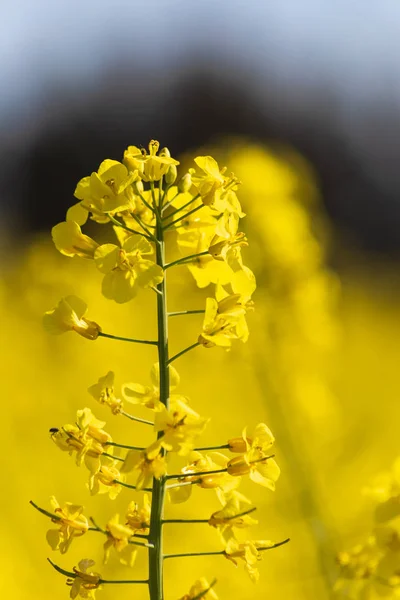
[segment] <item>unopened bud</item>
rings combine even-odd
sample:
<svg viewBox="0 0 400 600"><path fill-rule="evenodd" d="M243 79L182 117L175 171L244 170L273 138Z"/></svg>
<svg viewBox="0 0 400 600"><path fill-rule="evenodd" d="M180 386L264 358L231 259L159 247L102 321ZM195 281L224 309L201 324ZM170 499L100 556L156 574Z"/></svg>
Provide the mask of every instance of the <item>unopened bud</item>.
<svg viewBox="0 0 400 600"><path fill-rule="evenodd" d="M171 156L169 149L166 147L164 147L160 150L159 155L161 157L166 157L170 158Z"/></svg>
<svg viewBox="0 0 400 600"><path fill-rule="evenodd" d="M165 180L167 184L167 185L171 185L176 181L177 175L177 167L174 165L170 165L170 166L166 174L165 175Z"/></svg>
<svg viewBox="0 0 400 600"><path fill-rule="evenodd" d="M247 445L246 440L242 437L235 437L237 438L232 438L228 440L228 446L230 451L234 453L245 453L247 450ZM251 443L249 439L247 440Z"/></svg>
<svg viewBox="0 0 400 600"><path fill-rule="evenodd" d="M143 193L144 189L143 181L142 180L138 180L140 181L135 182L135 184L137 191L139 194Z"/></svg>
<svg viewBox="0 0 400 600"><path fill-rule="evenodd" d="M178 184L178 188L179 192L184 193L189 192L189 191L192 186L192 178L190 173L186 173L181 179Z"/></svg>
<svg viewBox="0 0 400 600"><path fill-rule="evenodd" d="M250 466L246 460L244 456L238 456L230 460L227 465L227 471L229 475L235 476L239 476L247 474L250 472Z"/></svg>

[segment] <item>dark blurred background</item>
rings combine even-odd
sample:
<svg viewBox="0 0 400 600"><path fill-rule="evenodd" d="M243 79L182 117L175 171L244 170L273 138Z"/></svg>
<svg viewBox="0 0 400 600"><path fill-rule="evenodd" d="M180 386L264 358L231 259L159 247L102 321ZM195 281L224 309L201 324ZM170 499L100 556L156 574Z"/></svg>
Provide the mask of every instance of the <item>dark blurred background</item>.
<svg viewBox="0 0 400 600"><path fill-rule="evenodd" d="M333 221L337 248L343 244L395 258L399 255L400 197L399 149L400 145L400 4L391 0L279 0L211 0L85 1L18 0L3 5L1 30L0 169L1 220L4 231L26 235L44 229L63 219L77 181L94 170L105 157L120 159L127 144L146 145L153 136L169 146L175 156L226 135L243 135L278 148L285 144L293 147L309 160L315 171L326 208Z"/></svg>

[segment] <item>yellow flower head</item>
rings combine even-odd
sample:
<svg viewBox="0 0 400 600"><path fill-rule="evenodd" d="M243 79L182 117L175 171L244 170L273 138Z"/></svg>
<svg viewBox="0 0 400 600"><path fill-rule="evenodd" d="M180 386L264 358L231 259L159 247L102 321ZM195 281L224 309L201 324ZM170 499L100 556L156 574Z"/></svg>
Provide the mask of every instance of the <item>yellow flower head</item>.
<svg viewBox="0 0 400 600"><path fill-rule="evenodd" d="M88 236L83 234L79 225L75 221L69 220L58 224L52 228L52 239L58 251L65 255L71 257L76 256L93 259L95 250L97 249L98 245L93 239Z"/></svg>
<svg viewBox="0 0 400 600"><path fill-rule="evenodd" d="M246 570L251 580L255 583L259 580L259 572L256 566L257 562L261 560L262 556L260 550L271 548L274 543L268 540L251 541L247 541L240 543L234 538L230 538L225 549L225 555L227 559L231 561L237 566L237 559L244 561Z"/></svg>
<svg viewBox="0 0 400 600"><path fill-rule="evenodd" d="M241 217L245 215L241 210L240 204L233 189L237 187L239 182L232 174L229 178L225 175L226 167L220 170L217 162L210 156L199 156L193 160L200 169L200 174L193 169L189 171L192 177L192 182L201 196L203 203L219 213L223 213L226 210L230 212L235 212Z"/></svg>
<svg viewBox="0 0 400 600"><path fill-rule="evenodd" d="M132 501L128 506L126 514L126 523L135 533L139 533L144 535L148 534L150 526L150 519L151 503L148 494L143 494L143 504L141 508L136 502Z"/></svg>
<svg viewBox="0 0 400 600"><path fill-rule="evenodd" d="M67 551L74 538L79 537L86 533L89 527L87 519L83 514L83 506L77 505L67 502L61 507L53 495L50 500L55 516L52 521L57 525L57 529L51 529L47 531L46 539L53 550L58 550L63 554Z"/></svg>
<svg viewBox="0 0 400 600"><path fill-rule="evenodd" d="M201 598L207 600L218 600L218 596L216 594L213 589L213 584L209 584L206 578L202 577L201 579L197 580L194 584L190 589L189 593L182 597L180 600L196 600Z"/></svg>
<svg viewBox="0 0 400 600"><path fill-rule="evenodd" d="M87 570L95 564L95 561L88 559L83 559L78 563L78 567L74 567L73 570L75 574L75 578L71 579L67 579L67 585L71 586L70 594L70 598L74 599L78 596L88 599L95 599L94 591L100 587L101 576L97 573Z"/></svg>
<svg viewBox="0 0 400 600"><path fill-rule="evenodd" d="M246 300L239 294L229 294L224 291L222 287L217 288L217 295L216 299L207 297L205 314L203 324L203 329L198 341L203 345L208 348L215 346L230 348L233 339L238 339L246 343L249 333L245 317L246 311L252 308L252 302Z"/></svg>
<svg viewBox="0 0 400 600"><path fill-rule="evenodd" d="M159 373L159 364L158 362L153 365L150 374L151 382L152 386L146 386L136 383L127 383L122 385L122 396L128 401L134 404L139 404L151 409L157 408L160 404L159 397L160 376ZM168 368L169 372L170 390L174 390L180 383L180 377L176 369L171 364ZM170 396L171 402L175 397L175 395Z"/></svg>
<svg viewBox="0 0 400 600"><path fill-rule="evenodd" d="M105 451L105 445L112 440L111 436L103 430L105 423L96 419L89 408L77 411L77 419L76 424L68 424L59 429L54 427L51 431L51 438L61 450L68 452L70 455L76 452L76 463L79 467L83 461L91 473L95 473L100 467L101 463L100 458Z"/></svg>
<svg viewBox="0 0 400 600"><path fill-rule="evenodd" d="M231 537L235 537L234 530L236 528L241 529L258 524L257 520L252 518L248 512L248 508L249 500L242 494L234 490L227 495L227 500L222 509L213 513L209 520L209 525L217 528L226 544Z"/></svg>
<svg viewBox="0 0 400 600"><path fill-rule="evenodd" d="M228 460L223 454L215 452L205 455L197 451L193 451L189 457L189 464L181 470L183 478L178 481L186 484L190 482L204 489L214 489L220 499L225 498L225 495L238 487L240 483L240 477L232 477L225 471ZM169 490L170 499L172 503L181 503L186 501L190 498L192 491L192 485L181 485ZM203 474L210 471L222 471L217 473ZM200 476L195 473L202 473Z"/></svg>
<svg viewBox="0 0 400 600"><path fill-rule="evenodd" d="M107 222L108 220L106 213L114 213L125 209L134 207L134 196L132 187L132 183L137 179L137 173L133 172L129 173L126 166L117 161L108 159L101 163L97 172L93 172L90 176L82 178L76 188L74 195L81 201L79 210L75 207L74 213L67 213L67 220L72 219L78 211L79 212L78 223L83 225L81 214L82 209L92 213L94 219L100 222Z"/></svg>
<svg viewBox="0 0 400 600"><path fill-rule="evenodd" d="M119 247L113 244L105 244L97 248L94 258L96 266L105 276L103 280L102 289L103 294L106 298L114 300L119 303L126 303L135 296L140 287L151 287L160 283L163 279L163 272L160 266L154 262L144 258L143 255L152 254L153 250L151 245L144 237L137 235L132 235Z"/></svg>
<svg viewBox="0 0 400 600"><path fill-rule="evenodd" d="M119 515L117 514L110 519L106 526L107 535L107 539L104 545L104 564L108 561L111 549L112 547L119 555L119 559L122 564L132 567L135 561L137 553L136 548L128 542L133 537L134 531L129 526L119 523Z"/></svg>
<svg viewBox="0 0 400 600"><path fill-rule="evenodd" d="M171 158L167 149L163 149L158 155L159 146L159 142L155 140L151 140L149 144L149 153L144 149L140 149L135 146L129 146L124 154L124 164L132 171L137 171L144 182L150 182L159 181L162 176L166 174L171 166L175 165L179 165L179 161Z"/></svg>
<svg viewBox="0 0 400 600"><path fill-rule="evenodd" d="M108 494L111 499L115 499L121 491L122 486L117 482L125 482L125 477L119 470L117 466L117 461L110 460L109 462L101 464L99 470L90 477L88 485L91 495L102 494Z"/></svg>
<svg viewBox="0 0 400 600"><path fill-rule="evenodd" d="M153 477L158 479L167 472L165 458L162 454L162 449L160 441L156 440L147 448L143 451L132 450L128 452L121 470L121 472L125 473L133 471L137 472L137 478L135 484L138 491L151 485Z"/></svg>
<svg viewBox="0 0 400 600"><path fill-rule="evenodd" d="M98 383L95 384L89 387L88 390L92 397L100 403L108 406L115 415L119 414L123 408L122 400L117 398L114 393L114 382L115 376L114 372L110 371L104 376L99 378Z"/></svg>
<svg viewBox="0 0 400 600"><path fill-rule="evenodd" d="M85 302L74 295L70 295L60 300L56 308L46 312L43 318L43 323L44 327L49 333L57 335L69 331L74 331L86 338L91 340L95 340L101 332L101 327L96 323L85 318L84 316L87 310L87 306Z"/></svg>
<svg viewBox="0 0 400 600"><path fill-rule="evenodd" d="M169 410L162 404L155 413L154 426L156 432L163 432L163 436L160 440L161 444L166 450L175 452L183 456L187 454L193 449L195 439L203 432L208 420L202 417L189 407L185 398L176 397L171 402Z"/></svg>

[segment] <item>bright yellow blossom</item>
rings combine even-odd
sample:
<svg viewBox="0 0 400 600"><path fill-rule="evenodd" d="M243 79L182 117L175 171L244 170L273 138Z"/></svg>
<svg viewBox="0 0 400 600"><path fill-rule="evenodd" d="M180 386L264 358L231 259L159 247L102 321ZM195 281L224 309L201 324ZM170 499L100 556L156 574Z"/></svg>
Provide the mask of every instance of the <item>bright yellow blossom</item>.
<svg viewBox="0 0 400 600"><path fill-rule="evenodd" d="M124 153L124 164L133 172L137 171L144 182L152 182L160 180L162 176L166 174L171 165L179 165L179 162L169 156L169 152L165 150L157 154L159 149L159 142L155 140L151 140L149 144L149 155L144 149L140 149L135 146L129 146Z"/></svg>
<svg viewBox="0 0 400 600"><path fill-rule="evenodd" d="M244 495L234 490L228 494L226 503L221 510L214 512L209 519L209 525L217 528L226 544L230 538L235 537L234 528L242 529L257 524L257 520L252 518L249 514L246 514L246 510L243 505L249 504L250 502Z"/></svg>
<svg viewBox="0 0 400 600"><path fill-rule="evenodd" d="M88 236L83 234L79 225L75 221L68 220L58 224L52 228L52 239L57 249L61 253L69 257L78 256L84 258L94 258L94 253L99 244Z"/></svg>
<svg viewBox="0 0 400 600"><path fill-rule="evenodd" d="M253 307L251 302L245 302L240 294L230 294L224 293L220 297L219 301L213 298L207 298L205 314L203 324L203 329L198 341L203 345L208 348L215 346L230 348L233 339L238 339L246 343L249 333L245 317L246 311Z"/></svg>
<svg viewBox="0 0 400 600"><path fill-rule="evenodd" d="M118 462L111 459L106 463L102 464L97 472L91 475L88 485L91 495L100 494L108 494L111 499L115 499L121 491L122 486L117 483L118 481L125 482L125 477L119 470L117 466Z"/></svg>
<svg viewBox="0 0 400 600"><path fill-rule="evenodd" d="M60 300L56 308L46 312L43 318L43 323L45 330L52 334L60 334L69 331L74 331L86 338L91 340L95 340L101 332L101 327L96 323L85 318L84 316L87 310L87 306L85 302L74 295L70 295Z"/></svg>
<svg viewBox="0 0 400 600"><path fill-rule="evenodd" d="M125 165L117 161L108 159L101 163L97 172L93 172L91 175L80 180L75 190L75 197L81 200L80 207L72 207L75 211L67 213L67 220L78 218L77 222L81 225L86 221L82 221L82 209L91 212L94 219L100 222L107 222L108 218L106 213L116 213L129 207L134 208L134 195L132 187L132 183L137 179L137 173L133 172L129 172Z"/></svg>
<svg viewBox="0 0 400 600"><path fill-rule="evenodd" d="M107 539L104 545L104 564L108 561L111 549L112 547L119 555L119 559L122 564L132 567L136 559L137 551L134 545L128 543L132 537L134 532L129 526L119 523L119 515L117 514L109 520L106 526L107 535Z"/></svg>
<svg viewBox="0 0 400 600"><path fill-rule="evenodd" d="M190 589L189 593L184 595L180 600L196 600L200 598L207 600L218 600L218 597L214 591L212 585L209 584L207 580L203 577L195 582L193 586Z"/></svg>
<svg viewBox="0 0 400 600"><path fill-rule="evenodd" d="M161 267L154 262L144 258L143 255L153 254L153 249L150 243L140 235L131 235L121 247L111 244L105 244L98 247L95 253L95 263L97 267L105 276L103 280L102 289L103 294L106 298L114 300L119 303L126 303L135 296L139 287L151 287L160 283L163 279L163 272Z"/></svg>
<svg viewBox="0 0 400 600"><path fill-rule="evenodd" d="M240 204L233 189L240 182L232 175L226 178L225 174L226 168L220 170L217 162L210 156L199 156L193 160L200 169L200 174L193 169L189 171L192 177L192 182L201 196L203 203L219 213L224 213L225 211L237 213L239 217L243 217L244 213L241 210Z"/></svg>
<svg viewBox="0 0 400 600"><path fill-rule="evenodd" d="M67 579L67 585L71 586L70 594L70 598L75 599L78 595L81 597L87 599L95 599L94 591L100 587L101 576L97 573L87 570L95 564L95 561L88 559L83 559L78 563L78 567L74 567L73 570L76 576L72 579Z"/></svg>
<svg viewBox="0 0 400 600"><path fill-rule="evenodd" d="M182 456L186 455L193 449L195 440L203 431L209 419L200 417L200 415L190 408L185 398L179 398L172 399L169 410L163 405L158 407L154 417L154 428L156 432L163 432L163 436L160 439L161 444L166 450L176 452Z"/></svg>
<svg viewBox="0 0 400 600"><path fill-rule="evenodd" d="M149 486L152 482L153 477L158 479L166 473L167 469L165 459L161 452L161 445L158 439L149 446L149 447L142 451L132 450L128 452L121 470L121 472L126 473L133 471L137 472L137 478L135 483L137 491Z"/></svg>
<svg viewBox="0 0 400 600"><path fill-rule="evenodd" d="M146 386L136 383L127 383L122 385L122 396L128 401L134 404L139 404L151 409L155 409L159 404L159 389L160 383L159 364L158 362L153 365L150 374L151 382L151 386ZM179 385L180 379L178 372L172 365L168 367L169 371L170 391L174 390ZM170 399L173 400L175 396L171 394Z"/></svg>
<svg viewBox="0 0 400 600"><path fill-rule="evenodd" d="M127 508L126 517L126 524L136 533L147 535L150 527L151 505L150 499L148 494L143 494L143 504L141 508L135 501L131 501Z"/></svg>
<svg viewBox="0 0 400 600"><path fill-rule="evenodd" d="M59 550L62 554L66 553L74 538L80 537L87 532L89 525L86 517L82 514L83 510L83 506L77 505L67 502L61 507L53 495L50 500L56 518L51 521L57 525L57 529L51 529L47 531L46 539L53 550Z"/></svg>
<svg viewBox="0 0 400 600"><path fill-rule="evenodd" d="M257 562L261 560L262 555L261 554L260 549L267 549L273 547L273 542L268 540L250 541L246 541L240 544L235 538L230 538L225 549L225 556L237 566L237 559L244 561L246 570L253 582L257 582L259 578L259 572L256 566Z"/></svg>
<svg viewBox="0 0 400 600"><path fill-rule="evenodd" d="M114 372L110 371L104 376L99 378L98 383L95 384L89 387L88 390L92 397L100 403L108 406L115 415L119 414L123 408L122 400L116 397L114 391L114 382L115 376Z"/></svg>
<svg viewBox="0 0 400 600"><path fill-rule="evenodd" d="M178 483L186 484L190 482L204 489L214 489L223 504L227 493L229 493L240 485L240 477L232 477L225 470L229 459L218 453L212 453L204 455L197 451L193 451L189 457L189 464L181 470L182 476ZM183 485L169 489L170 498L172 503L181 503L186 501L190 498L192 491L192 485ZM210 471L219 471L215 473L203 474ZM213 459L218 458L218 463ZM197 476L196 473L203 473Z"/></svg>
<svg viewBox="0 0 400 600"><path fill-rule="evenodd" d="M68 452L70 455L76 452L76 463L79 467L83 461L91 473L95 473L100 467L101 462L100 457L105 451L105 445L112 440L111 436L102 429L105 423L96 419L92 414L89 408L77 411L77 420L76 424L67 424L60 429L56 428L51 430L51 438L61 450Z"/></svg>

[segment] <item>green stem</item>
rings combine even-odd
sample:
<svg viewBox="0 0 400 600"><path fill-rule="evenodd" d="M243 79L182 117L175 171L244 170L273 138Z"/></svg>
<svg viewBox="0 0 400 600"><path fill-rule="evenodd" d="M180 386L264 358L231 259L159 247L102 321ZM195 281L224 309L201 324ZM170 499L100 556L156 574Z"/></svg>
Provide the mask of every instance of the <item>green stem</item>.
<svg viewBox="0 0 400 600"><path fill-rule="evenodd" d="M165 265L164 269L167 269L173 266L176 266L181 264L185 264L188 262L192 262L195 258L209 254L208 250L202 252L190 255L183 257Z"/></svg>
<svg viewBox="0 0 400 600"><path fill-rule="evenodd" d="M148 540L155 547L149 549L149 590L150 600L163 600L164 596L163 589L163 539L162 524L166 484L164 476L153 480L153 487L149 536ZM159 397L162 404L169 408L169 389L168 328L166 282L166 276L164 272L164 279L157 287L159 293L157 297L158 348L160 380ZM156 262L163 270L165 265L165 246L161 215L161 210L156 210L156 235L157 239L156 250ZM158 438L162 436L163 432L158 432Z"/></svg>
<svg viewBox="0 0 400 600"><path fill-rule="evenodd" d="M155 213L155 208L150 205L146 200L142 194L137 187L138 186L135 186L135 190L137 195L139 196L143 203L151 212Z"/></svg>
<svg viewBox="0 0 400 600"><path fill-rule="evenodd" d="M192 523L207 523L210 521L207 519L165 519L167 520L163 520L163 524L176 524L181 523L179 524Z"/></svg>
<svg viewBox="0 0 400 600"><path fill-rule="evenodd" d="M204 314L205 312L204 308L199 310L188 310L182 311L170 312L168 313L168 317L178 316L190 314Z"/></svg>
<svg viewBox="0 0 400 600"><path fill-rule="evenodd" d="M166 475L165 479L175 479L184 478L188 476L194 476L199 477L212 474L217 474L225 472L227 472L227 468L223 468L219 469L213 470L208 471L196 472L185 474L179 473L181 474L176 474Z"/></svg>
<svg viewBox="0 0 400 600"><path fill-rule="evenodd" d="M171 558L192 557L203 556L220 555L229 556L224 549L221 551L212 551L202 552L186 553L168 554L164 555L164 559ZM284 540L276 543L270 546L262 547L257 548L258 551L264 551L273 549L283 545L289 542L290 538Z"/></svg>
<svg viewBox="0 0 400 600"><path fill-rule="evenodd" d="M202 345L198 342L195 343L181 351L175 355L167 361L167 365L168 365L186 353L200 345Z"/></svg>
<svg viewBox="0 0 400 600"><path fill-rule="evenodd" d="M120 411L120 414L130 419L130 420L149 425L153 426L155 424L154 423L148 420L137 417L125 412L126 411ZM138 449L135 447L127 447L130 449ZM124 446L119 446L122 447Z"/></svg>
<svg viewBox="0 0 400 600"><path fill-rule="evenodd" d="M59 521L62 519L61 517L54 514L44 509L43 509L37 505L36 505L31 499L29 503L37 510L41 513L48 517L50 517L52 520Z"/></svg>
<svg viewBox="0 0 400 600"><path fill-rule="evenodd" d="M143 236L150 241L154 241L154 237L152 233L147 229L138 216L131 212L131 215L136 221L139 225L146 233L141 232L130 228L116 219L109 213L108 216L112 223L121 228L131 233Z"/></svg>
<svg viewBox="0 0 400 600"><path fill-rule="evenodd" d="M203 204L195 208L183 215L174 220L163 227L164 231L168 229L174 225L176 223L184 219L185 219L205 206Z"/></svg>
<svg viewBox="0 0 400 600"><path fill-rule="evenodd" d="M165 219L169 218L174 215L183 210L186 208L200 197L200 194L197 194L196 196L182 206L183 207L178 208L164 218ZM170 202L165 205L164 210L168 207L179 194L177 194Z"/></svg>
<svg viewBox="0 0 400 600"><path fill-rule="evenodd" d="M163 212L167 209L180 194L181 192L178 191L167 203L163 204L162 211Z"/></svg>
<svg viewBox="0 0 400 600"><path fill-rule="evenodd" d="M101 332L97 336L116 340L129 342L145 344L150 345L157 345L157 341L144 340L129 338L114 335Z"/></svg>
<svg viewBox="0 0 400 600"><path fill-rule="evenodd" d="M104 446L112 446L121 448L125 449L142 451L146 448L143 447L140 447L122 444L121 444L114 442L105 442Z"/></svg>
<svg viewBox="0 0 400 600"><path fill-rule="evenodd" d="M104 584L147 584L149 580L106 580L99 578L99 585ZM78 576L75 572L71 572L61 568L56 564L49 558L47 558L48 561L55 570L70 579L74 579Z"/></svg>
<svg viewBox="0 0 400 600"><path fill-rule="evenodd" d="M126 488L130 489L137 490L137 486L129 484L116 479L112 481ZM140 491L152 492L154 490L151 488L142 488Z"/></svg>
<svg viewBox="0 0 400 600"><path fill-rule="evenodd" d="M228 449L230 448L229 444L224 444L226 445L213 446L209 447L205 447L195 448L194 451L202 452L206 451L210 451L222 449Z"/></svg>
<svg viewBox="0 0 400 600"><path fill-rule="evenodd" d="M149 580L108 580L100 579L98 584L149 584Z"/></svg>
<svg viewBox="0 0 400 600"><path fill-rule="evenodd" d="M103 451L102 456L105 456L117 461L124 462L124 459L120 457L114 456L111 454L104 452Z"/></svg>

